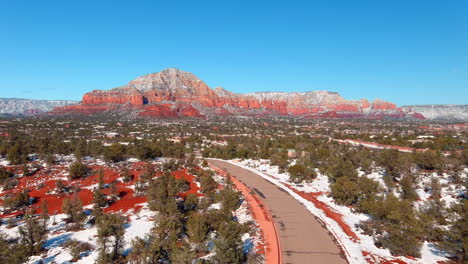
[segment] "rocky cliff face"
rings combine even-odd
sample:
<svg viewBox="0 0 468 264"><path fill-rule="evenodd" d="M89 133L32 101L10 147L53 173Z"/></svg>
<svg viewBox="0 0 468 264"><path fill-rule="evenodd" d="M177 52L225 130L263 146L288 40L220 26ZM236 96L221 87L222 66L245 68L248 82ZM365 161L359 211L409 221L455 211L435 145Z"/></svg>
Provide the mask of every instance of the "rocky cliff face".
<svg viewBox="0 0 468 264"><path fill-rule="evenodd" d="M366 99L356 100L346 100L336 92L321 91L284 93L280 92L263 92L243 94L236 94L219 87L213 90L193 74L171 68L160 72L141 76L131 81L126 85L106 91L96 90L85 94L80 104L76 106L60 107L54 109L50 114L90 114L117 111L127 111L138 116L171 117L205 117L217 115L232 115L265 116L269 115L315 117L337 117L382 118L421 118L423 117L414 113L397 108L395 104L379 100L369 103Z"/></svg>

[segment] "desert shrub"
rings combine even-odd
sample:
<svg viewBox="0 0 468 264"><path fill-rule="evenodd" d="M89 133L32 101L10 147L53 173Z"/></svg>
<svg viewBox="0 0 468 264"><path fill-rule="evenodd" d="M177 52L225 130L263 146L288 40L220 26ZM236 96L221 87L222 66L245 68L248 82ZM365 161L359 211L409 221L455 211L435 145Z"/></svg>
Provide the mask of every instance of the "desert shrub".
<svg viewBox="0 0 468 264"><path fill-rule="evenodd" d="M97 225L98 239L100 246L100 251L99 262L106 262L110 260L111 262L119 258L124 245L124 239L125 229L124 227L125 221L124 217L118 214L104 214L97 219ZM108 244L111 244L111 254L108 253Z"/></svg>
<svg viewBox="0 0 468 264"><path fill-rule="evenodd" d="M14 176L13 172L9 171L3 167L0 167L0 182L4 182L4 181L9 179Z"/></svg>
<svg viewBox="0 0 468 264"><path fill-rule="evenodd" d="M11 190L15 188L19 183L17 179L15 178L10 178L6 180L5 180L3 184L3 188L6 192L6 190Z"/></svg>
<svg viewBox="0 0 468 264"><path fill-rule="evenodd" d="M131 182L134 178L134 177L130 172L128 169L129 168L124 168L121 177L122 175L122 178L123 182L127 182L125 183Z"/></svg>
<svg viewBox="0 0 468 264"><path fill-rule="evenodd" d="M423 227L417 218L415 211L411 203L406 200L400 200L390 193L386 198L376 200L375 205L372 210L369 210L369 214L372 216L377 228L376 233L381 235L376 236L375 242L381 246L389 249L392 254L419 257L422 244L420 238L422 234Z"/></svg>
<svg viewBox="0 0 468 264"><path fill-rule="evenodd" d="M6 198L3 202L3 206L4 208L8 208L14 210L18 209L22 207L27 206L30 204L30 198L29 193L27 190L23 190L23 191L16 194L15 196Z"/></svg>
<svg viewBox="0 0 468 264"><path fill-rule="evenodd" d="M106 161L117 162L121 161L125 159L126 149L124 145L117 143L115 143L113 144L104 150L104 158Z"/></svg>
<svg viewBox="0 0 468 264"><path fill-rule="evenodd" d="M338 179L338 178L343 177L347 177L351 180L353 180L357 179L358 175L358 174L355 167L354 166L349 160L345 160L341 158L337 158L339 159L327 170L327 175L332 183Z"/></svg>
<svg viewBox="0 0 468 264"><path fill-rule="evenodd" d="M58 180L55 185L56 185L56 190L58 193L62 193L67 191L68 188L67 187L62 180Z"/></svg>
<svg viewBox="0 0 468 264"><path fill-rule="evenodd" d="M186 226L187 228L187 234L189 235L190 241L194 242L195 243L199 243L203 242L206 238L209 230L209 227L206 221L206 219L204 215L199 213L192 213L188 218Z"/></svg>
<svg viewBox="0 0 468 264"><path fill-rule="evenodd" d="M85 216L83 212L82 204L81 200L77 194L74 194L72 198L63 200L62 209L64 213L68 215L68 218L69 222L74 223L80 223L84 220Z"/></svg>
<svg viewBox="0 0 468 264"><path fill-rule="evenodd" d="M82 178L86 176L89 171L89 169L87 166L80 162L76 162L69 166L69 175L71 180Z"/></svg>
<svg viewBox="0 0 468 264"><path fill-rule="evenodd" d="M8 160L12 163L10 164L17 165L27 163L28 160L26 151L22 145L21 146L19 142L9 148L7 155Z"/></svg>
<svg viewBox="0 0 468 264"><path fill-rule="evenodd" d="M26 246L20 242L13 242L2 234L0 234L0 263L19 264L26 263L27 260L29 256L30 255Z"/></svg>
<svg viewBox="0 0 468 264"><path fill-rule="evenodd" d="M226 223L223 223L220 227L218 233L219 236L215 242L216 254L214 257L216 263L224 264L239 263L239 264L244 262L246 257L243 252L241 236L242 234L242 226L236 222L230 221Z"/></svg>
<svg viewBox="0 0 468 264"><path fill-rule="evenodd" d="M215 192L218 185L215 181L213 177L208 173L206 173L203 171L202 170L202 174L199 179L200 179L201 191L208 196L211 197L214 195L214 191Z"/></svg>
<svg viewBox="0 0 468 264"><path fill-rule="evenodd" d="M413 159L416 164L422 169L427 170L441 170L444 162L443 157L441 152L431 151L425 151L423 152L417 152L413 154Z"/></svg>
<svg viewBox="0 0 468 264"><path fill-rule="evenodd" d="M80 258L80 254L82 253L93 249L93 247L90 243L81 241L74 239L70 239L63 244L63 247L69 250L69 251L72 256L72 261L76 262Z"/></svg>
<svg viewBox="0 0 468 264"><path fill-rule="evenodd" d="M311 182L317 175L314 169L312 168L307 167L301 164L296 164L294 165L289 167L287 170L290 175L288 180L294 183Z"/></svg>
<svg viewBox="0 0 468 264"><path fill-rule="evenodd" d="M335 182L330 185L331 191L331 195L338 205L339 204L347 206L352 205L358 202L360 191L358 184L350 179L348 176L338 177Z"/></svg>
<svg viewBox="0 0 468 264"><path fill-rule="evenodd" d="M444 250L455 260L460 263L468 263L468 200L464 200L452 207L452 216L451 214L452 222L450 228L443 232L443 238L438 244L439 247Z"/></svg>
<svg viewBox="0 0 468 264"><path fill-rule="evenodd" d="M30 255L39 253L43 248L44 241L46 232L47 231L44 225L39 222L36 218L29 214L27 214L25 218L25 224L19 227L19 235L20 233L22 243L25 245Z"/></svg>
<svg viewBox="0 0 468 264"><path fill-rule="evenodd" d="M226 211L227 212L235 211L240 205L240 196L239 192L234 190L231 186L227 186L226 187L217 193L216 198L217 201L221 202L222 206L222 210Z"/></svg>

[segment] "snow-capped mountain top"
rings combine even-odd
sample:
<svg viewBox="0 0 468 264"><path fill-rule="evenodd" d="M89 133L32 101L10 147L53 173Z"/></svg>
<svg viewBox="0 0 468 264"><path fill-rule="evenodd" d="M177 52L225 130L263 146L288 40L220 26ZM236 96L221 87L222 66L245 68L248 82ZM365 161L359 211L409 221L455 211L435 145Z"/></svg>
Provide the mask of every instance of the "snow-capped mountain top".
<svg viewBox="0 0 468 264"><path fill-rule="evenodd" d="M60 107L80 103L76 101L62 100L36 100L30 99L8 98L0 98L0 113L4 114L21 115L33 115L49 111L56 107Z"/></svg>
<svg viewBox="0 0 468 264"><path fill-rule="evenodd" d="M417 112L422 114L426 119L435 120L443 120L464 121L468 121L468 105L411 105L407 106L403 106L402 109L410 109Z"/></svg>
<svg viewBox="0 0 468 264"><path fill-rule="evenodd" d="M299 97L303 98L306 103L311 104L318 104L326 102L338 102L346 100L336 92L322 91L310 91L308 92L262 92L246 93L241 95L247 96L251 96L259 100L284 101L293 100Z"/></svg>
<svg viewBox="0 0 468 264"><path fill-rule="evenodd" d="M213 92L207 85L192 73L173 68L169 68L159 72L145 75L138 77L130 82L126 87L130 87L142 92L146 92L152 90L167 93L175 94L175 93L198 94L212 94Z"/></svg>

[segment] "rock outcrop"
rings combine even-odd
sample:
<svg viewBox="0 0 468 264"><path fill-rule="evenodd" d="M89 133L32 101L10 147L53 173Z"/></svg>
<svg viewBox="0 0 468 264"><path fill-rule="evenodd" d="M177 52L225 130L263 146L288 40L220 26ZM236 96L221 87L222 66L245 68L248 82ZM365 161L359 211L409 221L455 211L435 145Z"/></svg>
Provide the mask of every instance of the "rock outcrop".
<svg viewBox="0 0 468 264"><path fill-rule="evenodd" d="M200 117L236 115L257 116L266 116L270 115L333 118L418 118L422 117L397 108L395 104L383 101L378 99L371 103L365 99L357 100L346 100L337 93L325 91L297 92L288 93L278 92L262 92L243 94L236 94L219 87L212 89L205 83L193 74L176 69L171 68L160 72L141 76L131 81L126 85L108 90L95 90L85 94L79 105L60 107L54 109L50 114L92 114L119 111L142 117Z"/></svg>

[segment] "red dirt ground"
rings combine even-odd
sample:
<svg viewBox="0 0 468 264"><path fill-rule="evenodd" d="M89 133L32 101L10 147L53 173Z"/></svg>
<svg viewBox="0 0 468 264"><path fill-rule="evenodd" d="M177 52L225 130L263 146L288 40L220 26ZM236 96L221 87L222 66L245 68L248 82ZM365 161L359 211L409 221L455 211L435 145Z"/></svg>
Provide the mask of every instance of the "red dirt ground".
<svg viewBox="0 0 468 264"><path fill-rule="evenodd" d="M56 183L60 178L66 186L73 186L80 189L78 195L82 202L83 206L92 205L93 195L93 189L98 185L98 171L102 168L104 171L104 183L109 184L116 181L117 190L119 194L119 198L103 210L106 212L125 212L131 210L137 211L142 208L142 203L146 202L146 197L142 196L134 196L134 191L131 187L139 178L147 164L143 162L138 162L130 165L129 169L130 173L134 175L134 179L130 182L126 183L118 180L122 171L116 168L111 168L107 166L93 165L88 166L96 173L83 179L70 181L64 174L68 172L68 166L53 165L48 171L44 166L32 175L18 179L18 185L13 189L0 193L0 199L3 200L8 195L13 195L20 192L25 189L30 189L29 196L36 199L33 205L29 206L28 210L32 209L41 214L40 206L43 200L48 202L48 210L50 214L58 214L62 213L62 208L63 200L72 196L71 194L61 193L55 193ZM186 169L172 173L178 179L184 178L189 183L190 187L189 191L180 194L182 197L192 193L202 196L199 192L200 189L194 181L195 177L187 173ZM0 214L0 218L11 217L25 212L15 211L8 214ZM10 166L6 168L18 174L22 173L19 166ZM110 195L112 191L109 188L102 190L104 194ZM161 172L157 172L156 176L161 175Z"/></svg>

